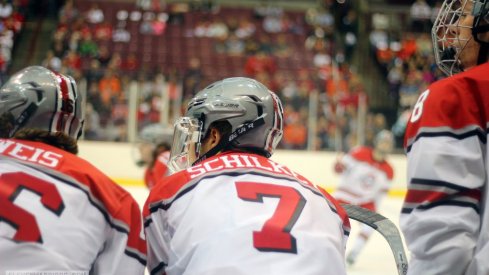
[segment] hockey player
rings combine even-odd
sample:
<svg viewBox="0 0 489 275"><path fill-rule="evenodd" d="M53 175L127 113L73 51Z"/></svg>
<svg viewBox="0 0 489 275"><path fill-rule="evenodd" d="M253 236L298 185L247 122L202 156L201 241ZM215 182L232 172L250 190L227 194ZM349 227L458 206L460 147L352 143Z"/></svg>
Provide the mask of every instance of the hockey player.
<svg viewBox="0 0 489 275"><path fill-rule="evenodd" d="M387 155L393 150L394 140L392 133L387 130L382 130L376 135L373 148L369 146L361 146L353 148L349 153L339 158L335 165L335 172L340 173L340 181L338 186L333 195L340 203L344 203L357 205L372 211L377 211L379 203L385 196L391 185L394 173L392 167L387 159ZM352 248L347 257L348 264L352 265L368 240L374 229L369 226L363 224Z"/></svg>
<svg viewBox="0 0 489 275"><path fill-rule="evenodd" d="M408 274L458 274L475 275L489 274L489 249L488 168L489 170L487 139L489 120L489 0L450 0L443 3L433 27L432 34L436 60L440 69L450 77L434 83L421 94L412 112L405 136L405 147L407 154L408 191L404 203L400 220L402 229L411 255Z"/></svg>
<svg viewBox="0 0 489 275"><path fill-rule="evenodd" d="M138 164L146 167L144 177L144 181L148 189L151 189L157 181L163 177L168 176L170 172L167 165L169 160L173 133L172 129L167 128L160 124L155 123L145 126L142 130L140 136L141 143L140 143L138 148L141 159L138 162Z"/></svg>
<svg viewBox="0 0 489 275"><path fill-rule="evenodd" d="M215 82L198 93L190 102L185 116L178 120L175 127L170 164L171 169L178 172L160 181L151 191L144 208L145 230L148 246L148 267L152 274L270 274L345 274L344 252L346 239L349 232L349 222L345 212L329 194L290 169L269 159L282 136L283 109L277 96L260 83L252 79L237 77Z"/></svg>
<svg viewBox="0 0 489 275"><path fill-rule="evenodd" d="M73 79L39 66L30 66L13 75L0 90L0 274L22 274L16 272L29 272L47 274L55 272L66 274L125 274L129 275L144 274L146 245L142 236L142 221L137 203L129 194L92 165L75 155L78 151L77 140L82 130L84 115L81 96Z"/></svg>

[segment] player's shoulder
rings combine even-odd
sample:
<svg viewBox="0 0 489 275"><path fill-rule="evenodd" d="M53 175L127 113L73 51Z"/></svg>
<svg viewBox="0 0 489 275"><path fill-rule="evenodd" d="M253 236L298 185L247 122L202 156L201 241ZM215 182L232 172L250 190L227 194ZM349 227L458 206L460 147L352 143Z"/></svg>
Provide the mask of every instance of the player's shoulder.
<svg viewBox="0 0 489 275"><path fill-rule="evenodd" d="M366 161L368 162L372 160L372 153L373 149L371 147L365 146L355 146L350 150L349 155L356 159L357 160L362 161Z"/></svg>
<svg viewBox="0 0 489 275"><path fill-rule="evenodd" d="M489 84L489 79L485 75L489 69L489 63L475 67L467 71L438 81L431 84L426 91L422 92L413 108L411 115L408 122L405 138L405 147L410 146L420 134L427 135L445 134L450 135L456 135L460 132L471 131L476 128L485 129L487 122L485 118L489 117L489 107L485 107L489 104L489 93L483 92Z"/></svg>
<svg viewBox="0 0 489 275"><path fill-rule="evenodd" d="M190 179L187 171L183 170L165 177L160 178L151 189L148 198L148 202L152 203L152 202L160 200L165 200L170 199L175 196L183 189Z"/></svg>
<svg viewBox="0 0 489 275"><path fill-rule="evenodd" d="M171 201L177 197L180 193L185 191L185 188L188 184L190 180L189 173L185 170L183 170L165 177L164 177L157 181L151 189L149 194L146 200L145 205L143 209L143 216L145 217L149 215L152 207L156 204L160 205L160 204Z"/></svg>
<svg viewBox="0 0 489 275"><path fill-rule="evenodd" d="M58 173L62 175L68 181L82 189L87 191L93 197L102 202L104 207L111 213L118 211L122 205L132 203L132 198L128 192L112 180L104 173L88 161L76 155L45 143L40 142L12 139L0 139L0 146L3 154L26 164L34 166L48 174L56 175Z"/></svg>

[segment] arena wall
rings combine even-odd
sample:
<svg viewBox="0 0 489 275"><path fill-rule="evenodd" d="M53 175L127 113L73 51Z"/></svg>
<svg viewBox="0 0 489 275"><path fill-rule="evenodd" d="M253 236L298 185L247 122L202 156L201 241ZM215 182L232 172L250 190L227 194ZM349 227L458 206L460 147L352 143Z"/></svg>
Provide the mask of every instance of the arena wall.
<svg viewBox="0 0 489 275"><path fill-rule="evenodd" d="M92 163L111 177L117 182L124 186L143 186L143 169L135 165L134 151L135 147L131 144L125 143L80 141L80 154L79 155ZM333 152L315 152L301 151L279 150L271 157L275 161L285 165L314 182L325 187L330 191L337 185L339 178L332 168L337 157L337 154ZM389 156L389 160L393 166L394 174L393 186L389 194L392 196L400 196L404 195L406 184L406 159L404 154L394 154Z"/></svg>

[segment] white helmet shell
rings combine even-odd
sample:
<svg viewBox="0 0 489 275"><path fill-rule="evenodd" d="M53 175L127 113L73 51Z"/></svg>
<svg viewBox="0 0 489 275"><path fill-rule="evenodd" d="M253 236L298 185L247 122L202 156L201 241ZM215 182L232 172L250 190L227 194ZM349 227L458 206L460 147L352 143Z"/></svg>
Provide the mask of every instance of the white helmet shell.
<svg viewBox="0 0 489 275"><path fill-rule="evenodd" d="M218 121L228 121L232 128L229 140L231 147L235 148L250 149L263 153L265 156L270 157L281 139L283 132L283 108L279 98L263 84L253 79L242 77L233 77L218 81L208 86L196 94L190 102L185 116L198 119L201 124L201 140L205 137L211 124Z"/></svg>

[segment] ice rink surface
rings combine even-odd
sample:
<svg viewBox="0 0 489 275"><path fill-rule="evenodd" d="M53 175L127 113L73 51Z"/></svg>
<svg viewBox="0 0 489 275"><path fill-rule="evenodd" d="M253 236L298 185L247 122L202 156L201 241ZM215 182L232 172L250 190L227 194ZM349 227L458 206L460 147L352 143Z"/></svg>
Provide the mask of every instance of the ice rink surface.
<svg viewBox="0 0 489 275"><path fill-rule="evenodd" d="M347 274L352 275L394 275L398 274L395 263L394 258L389 246L383 237L378 232L374 232L361 253L358 257L356 263L352 266L348 268ZM387 197L382 201L379 213L390 219L392 222L398 226L399 222L399 215L402 204L402 198L394 197ZM125 187L134 197L142 207L149 192L145 188L139 187ZM347 248L347 253L354 240L358 232L359 226L358 222L351 220L352 229Z"/></svg>

